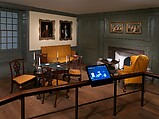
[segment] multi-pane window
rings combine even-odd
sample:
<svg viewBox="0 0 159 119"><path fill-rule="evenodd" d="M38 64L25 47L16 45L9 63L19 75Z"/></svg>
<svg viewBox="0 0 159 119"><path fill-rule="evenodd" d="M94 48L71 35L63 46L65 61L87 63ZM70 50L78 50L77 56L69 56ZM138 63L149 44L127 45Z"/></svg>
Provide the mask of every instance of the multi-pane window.
<svg viewBox="0 0 159 119"><path fill-rule="evenodd" d="M18 47L18 13L14 12L2 11L0 11L0 50L15 49L19 48Z"/></svg>

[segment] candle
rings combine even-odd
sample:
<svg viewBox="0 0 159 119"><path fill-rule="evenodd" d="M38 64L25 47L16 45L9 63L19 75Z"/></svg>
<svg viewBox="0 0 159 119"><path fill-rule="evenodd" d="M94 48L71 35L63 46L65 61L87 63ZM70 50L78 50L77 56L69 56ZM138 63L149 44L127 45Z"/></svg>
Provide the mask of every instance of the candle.
<svg viewBox="0 0 159 119"><path fill-rule="evenodd" d="M33 58L35 61L35 51L33 54Z"/></svg>
<svg viewBox="0 0 159 119"><path fill-rule="evenodd" d="M66 56L66 64L67 62L67 54Z"/></svg>
<svg viewBox="0 0 159 119"><path fill-rule="evenodd" d="M39 67L41 63L40 62L40 58L39 56L39 62L38 60L39 63Z"/></svg>

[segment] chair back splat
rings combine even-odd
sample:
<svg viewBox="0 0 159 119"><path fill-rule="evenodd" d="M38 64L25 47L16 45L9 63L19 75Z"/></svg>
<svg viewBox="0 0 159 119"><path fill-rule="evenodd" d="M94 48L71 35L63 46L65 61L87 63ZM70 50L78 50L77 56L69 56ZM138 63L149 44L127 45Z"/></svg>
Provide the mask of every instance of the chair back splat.
<svg viewBox="0 0 159 119"><path fill-rule="evenodd" d="M57 86L61 85L68 84L68 82L63 80L60 80L58 77L58 71L50 67L41 67L42 71L43 86ZM57 103L56 105L58 95L58 91L57 90L54 104L54 107L56 107ZM44 103L45 97L45 93L43 93L42 104ZM68 98L69 97L68 94L68 90L66 90L66 97ZM51 91L50 93L52 93Z"/></svg>
<svg viewBox="0 0 159 119"><path fill-rule="evenodd" d="M69 74L68 72L69 82L72 76L73 77L77 77L79 82L80 81L82 80L81 72L82 64L81 66L82 62L82 56L78 55L73 55L73 59L70 59L69 57Z"/></svg>

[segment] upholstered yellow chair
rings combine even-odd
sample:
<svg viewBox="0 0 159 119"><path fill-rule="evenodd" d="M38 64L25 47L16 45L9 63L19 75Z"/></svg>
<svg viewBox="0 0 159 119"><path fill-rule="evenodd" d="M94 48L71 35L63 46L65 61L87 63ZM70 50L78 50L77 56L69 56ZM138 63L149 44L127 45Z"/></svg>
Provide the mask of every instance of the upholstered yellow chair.
<svg viewBox="0 0 159 119"><path fill-rule="evenodd" d="M122 70L118 70L118 74L120 75L125 74L137 72L143 72L147 70L147 67L149 62L149 58L145 55L138 55L134 56L131 56L131 65L129 66L124 66L124 69ZM124 79L124 85L130 84L134 83L132 84L138 84L142 83L142 76L138 76L140 77L135 77Z"/></svg>

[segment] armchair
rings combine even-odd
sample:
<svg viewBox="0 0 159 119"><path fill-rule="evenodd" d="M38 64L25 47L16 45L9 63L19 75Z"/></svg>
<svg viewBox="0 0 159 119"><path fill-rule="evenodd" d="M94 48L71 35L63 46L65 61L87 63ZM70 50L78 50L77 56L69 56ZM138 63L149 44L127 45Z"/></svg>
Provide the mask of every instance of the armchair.
<svg viewBox="0 0 159 119"><path fill-rule="evenodd" d="M129 66L124 65L124 69L122 70L118 70L118 74L120 75L125 74L137 72L142 72L146 71L149 61L149 58L145 55L138 55L136 56L132 56L130 57L131 63L131 65ZM142 82L142 77L140 76L138 77L128 78L124 79L124 86L128 84L141 84Z"/></svg>

